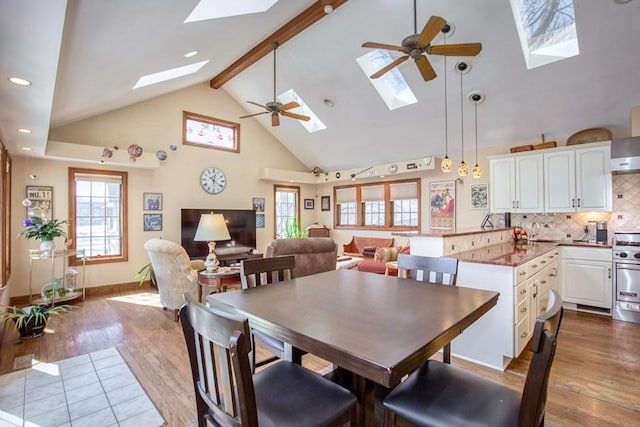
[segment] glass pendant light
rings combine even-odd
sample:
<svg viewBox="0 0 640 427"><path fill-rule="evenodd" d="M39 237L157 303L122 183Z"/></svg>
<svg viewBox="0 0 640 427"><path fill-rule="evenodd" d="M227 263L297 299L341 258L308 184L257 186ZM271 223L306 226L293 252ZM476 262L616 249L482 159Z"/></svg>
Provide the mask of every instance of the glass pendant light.
<svg viewBox="0 0 640 427"><path fill-rule="evenodd" d="M447 75L446 56L444 56L444 84L445 86L444 90L445 108L445 156L442 160L441 165L441 171L444 173L450 173L452 169L452 162L448 155L448 124L447 101Z"/></svg>
<svg viewBox="0 0 640 427"><path fill-rule="evenodd" d="M477 105L484 101L484 95L476 92L470 95L470 100L474 103L475 119L475 165L472 171L472 175L475 180L481 177L483 172L481 167L478 164L478 143L477 132L478 126L477 128L478 123L477 116Z"/></svg>
<svg viewBox="0 0 640 427"><path fill-rule="evenodd" d="M462 160L458 168L458 174L461 178L465 176L469 173L468 167L464 160L464 120L463 87L463 77L464 73L468 68L467 64L463 61L460 61L456 66L460 73L460 83L461 91L460 89L461 121L461 132L462 152L461 156Z"/></svg>

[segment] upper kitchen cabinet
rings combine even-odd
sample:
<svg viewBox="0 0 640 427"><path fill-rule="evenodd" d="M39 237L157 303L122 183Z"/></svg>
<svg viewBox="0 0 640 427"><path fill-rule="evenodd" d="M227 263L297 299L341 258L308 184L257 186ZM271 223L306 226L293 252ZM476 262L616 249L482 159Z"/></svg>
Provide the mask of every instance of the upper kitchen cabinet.
<svg viewBox="0 0 640 427"><path fill-rule="evenodd" d="M610 147L609 142L592 144L584 148L566 147L544 153L544 211L550 213L557 212L612 211L612 178L610 168Z"/></svg>
<svg viewBox="0 0 640 427"><path fill-rule="evenodd" d="M513 156L498 156L490 159L490 181L491 185L490 198L491 213L515 212L520 213L539 213L544 211L544 197L543 154L528 154Z"/></svg>

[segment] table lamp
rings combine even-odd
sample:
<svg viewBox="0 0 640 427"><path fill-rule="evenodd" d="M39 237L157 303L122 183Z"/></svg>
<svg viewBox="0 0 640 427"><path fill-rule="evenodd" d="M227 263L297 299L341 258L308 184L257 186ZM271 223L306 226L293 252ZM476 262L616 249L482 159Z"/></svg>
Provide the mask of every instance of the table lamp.
<svg viewBox="0 0 640 427"><path fill-rule="evenodd" d="M222 214L202 214L195 234L194 241L208 241L209 252L204 263L207 271L211 272L217 270L219 263L215 251L216 240L228 240L231 238L224 218Z"/></svg>

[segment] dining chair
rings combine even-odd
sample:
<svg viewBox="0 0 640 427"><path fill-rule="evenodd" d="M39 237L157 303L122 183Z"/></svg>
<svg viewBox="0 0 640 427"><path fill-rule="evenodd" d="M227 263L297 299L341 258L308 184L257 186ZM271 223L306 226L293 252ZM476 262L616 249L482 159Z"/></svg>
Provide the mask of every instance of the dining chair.
<svg viewBox="0 0 640 427"><path fill-rule="evenodd" d="M410 278L421 281L447 285L455 285L458 266L458 260L455 258L419 256L404 254L399 254L397 259L398 273L398 277L403 278ZM451 355L451 349L450 344L446 344L443 348L443 362L450 363Z"/></svg>
<svg viewBox="0 0 640 427"><path fill-rule="evenodd" d="M431 359L391 392L383 401L385 422L386 427L395 426L397 416L418 426L446 425L451 426L490 426L494 427L507 426L532 427L544 425L544 420L549 374L556 350L558 332L563 314L562 302L557 291L551 290L547 311L536 319L534 331L530 344L533 353L522 393L459 368Z"/></svg>
<svg viewBox="0 0 640 427"><path fill-rule="evenodd" d="M189 356L196 400L198 426L291 426L299 427L342 426L348 422L354 427L356 420L356 398L351 392L313 372L291 362L281 361L252 375L249 362L250 334L248 320L234 314L213 309L202 305L189 295L185 294L186 302L180 310L180 318Z"/></svg>
<svg viewBox="0 0 640 427"><path fill-rule="evenodd" d="M292 254L288 256L282 256L242 260L241 265L241 279L242 289L248 289L267 285L290 279L294 276L293 271L295 267L295 258ZM278 359L288 359L300 364L301 362L301 352L285 345L285 343L262 332L254 329L252 332L252 372L256 368L272 362ZM256 362L256 341L274 355L274 356Z"/></svg>

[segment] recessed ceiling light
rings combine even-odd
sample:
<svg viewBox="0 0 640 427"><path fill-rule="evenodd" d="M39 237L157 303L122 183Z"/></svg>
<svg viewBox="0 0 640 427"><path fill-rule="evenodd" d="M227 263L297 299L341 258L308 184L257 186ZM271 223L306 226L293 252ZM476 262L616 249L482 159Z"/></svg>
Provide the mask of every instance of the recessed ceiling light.
<svg viewBox="0 0 640 427"><path fill-rule="evenodd" d="M199 52L198 50L195 50L188 52L183 55L186 58L190 58L198 54Z"/></svg>
<svg viewBox="0 0 640 427"><path fill-rule="evenodd" d="M334 105L333 101L330 99L324 99L323 101L325 105L329 107L333 107Z"/></svg>
<svg viewBox="0 0 640 427"><path fill-rule="evenodd" d="M23 146L22 145L21 150L27 151L31 151L33 150L29 147Z"/></svg>
<svg viewBox="0 0 640 427"><path fill-rule="evenodd" d="M30 86L32 83L29 81L28 80L17 77L9 77L8 80L13 83L17 85L26 86Z"/></svg>
<svg viewBox="0 0 640 427"><path fill-rule="evenodd" d="M22 128L18 128L17 131L21 133L28 134L30 134L32 131L30 129Z"/></svg>
<svg viewBox="0 0 640 427"><path fill-rule="evenodd" d="M620 4L626 4L631 2L631 0L614 0L615 3Z"/></svg>

